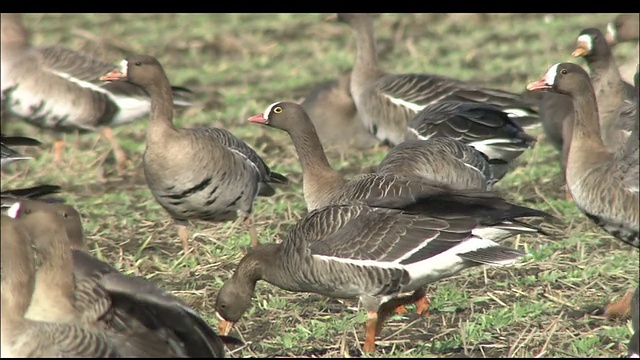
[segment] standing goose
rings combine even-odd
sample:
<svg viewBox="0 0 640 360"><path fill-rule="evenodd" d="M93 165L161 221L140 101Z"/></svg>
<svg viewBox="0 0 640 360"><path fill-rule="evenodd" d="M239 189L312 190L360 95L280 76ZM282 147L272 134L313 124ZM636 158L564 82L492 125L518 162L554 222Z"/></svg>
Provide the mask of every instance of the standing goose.
<svg viewBox="0 0 640 360"><path fill-rule="evenodd" d="M310 212L293 227L280 244L264 244L250 250L240 262L232 277L224 283L216 299L215 308L223 320L219 326L220 333L227 334L250 306L257 281L264 280L287 291L310 292L338 298L359 298L367 311L367 318L363 351L368 353L375 351L375 340L386 317L399 304L407 303L428 284L453 275L464 269L480 265L506 265L514 263L526 253L502 246L475 233L478 229L518 218L516 207L506 206L503 210L487 211L471 206L459 209L464 216L447 214L453 199L442 196L442 203L420 200L402 203L380 199L369 204L331 205ZM432 212L443 210L440 216L424 215L421 210Z"/></svg>
<svg viewBox="0 0 640 360"><path fill-rule="evenodd" d="M7 136L1 133L0 138L1 159L0 166L2 169L7 165L13 162L18 160L31 159L32 157L24 155L11 147L18 146L40 146L41 142L35 139L27 137L19 136Z"/></svg>
<svg viewBox="0 0 640 360"><path fill-rule="evenodd" d="M271 170L251 147L228 131L220 128L178 128L173 123L172 93L170 83L160 63L156 58L146 55L134 55L122 61L121 67L100 78L107 81L125 81L141 87L151 95L151 112L146 134L146 146L143 157L143 165L146 182L156 200L170 215L179 227L179 233L185 255L188 251L188 221L196 219L213 222L234 220L240 218L248 224L252 245L257 246L257 234L252 222L251 213L255 196L272 196L275 192L270 183L287 184L287 178Z"/></svg>
<svg viewBox="0 0 640 360"><path fill-rule="evenodd" d="M116 67L112 64L60 46L37 47L32 45L29 32L25 26L21 14L1 14L1 66L2 74L1 83L4 111L16 116L35 126L51 129L57 132L78 131L82 132L102 130L102 134L111 143L119 170L126 160L126 153L122 150L112 134L111 127L130 123L148 116L150 99L148 94L138 86L126 83L117 84L103 83L97 80L101 76ZM175 100L173 105L183 107L192 105L188 100L189 92L186 88L173 87ZM64 143L57 139L54 149L55 159L59 161Z"/></svg>
<svg viewBox="0 0 640 360"><path fill-rule="evenodd" d="M623 150L615 153L606 148L600 135L599 118L595 92L588 74L580 66L570 63L559 63L550 67L542 79L528 84L527 88L532 91L552 91L562 93L571 97L574 111L573 131L567 164L566 175L567 184L574 201L583 213L609 234L634 247L640 247L638 222L640 213L639 182L640 163L638 145L638 123L636 118L634 130ZM608 308L621 308L613 303ZM629 301L631 297L626 297L625 302ZM618 316L611 312L610 317ZM629 309L628 302L625 307Z"/></svg>
<svg viewBox="0 0 640 360"><path fill-rule="evenodd" d="M589 68L591 81L595 92L600 120L601 134L604 143L607 148L614 152L622 148L632 129L633 123L629 117L619 116L619 109L629 102L636 101L635 91L632 85L623 81L610 48L607 44L604 36L598 28L588 28L582 30L576 41L576 48L571 55L578 57L584 57Z"/></svg>
<svg viewBox="0 0 640 360"><path fill-rule="evenodd" d="M640 55L640 46L637 41L640 40L640 16L637 12L633 14L621 14L616 16L613 21L607 25L607 29L606 40L610 47L613 47L622 42L634 42L636 46L636 52L635 56L627 62L619 66L620 73L624 81L631 83L634 76Z"/></svg>
<svg viewBox="0 0 640 360"><path fill-rule="evenodd" d="M356 44L356 58L351 78L351 91L359 115L368 129L378 140L395 145L403 141L407 132L407 125L412 118L427 105L446 100L466 101L492 104L507 112L517 120L528 121L536 117L537 106L524 99L522 95L475 85L448 77L432 74L392 74L385 72L379 64L374 33L373 20L370 14L352 14L341 13L328 17L349 24L353 30Z"/></svg>
<svg viewBox="0 0 640 360"><path fill-rule="evenodd" d="M6 215L2 215L1 225L2 229L1 248L2 277L1 288L1 343L0 347L3 358L12 357L38 357L42 358L69 357L121 357L116 348L111 342L110 337L102 332L91 330L78 324L71 324L37 321L25 318L25 314L30 303L35 284L35 260L30 237L24 224ZM18 202L14 207L20 206Z"/></svg>
<svg viewBox="0 0 640 360"><path fill-rule="evenodd" d="M471 146L486 155L488 159L492 161L492 168L495 178L500 179L504 176L509 168L508 164L536 143L536 139L525 132L522 127L512 120L507 113L492 105L462 101L440 101L426 106L409 121L408 127L409 133L408 138L416 137L420 139L428 139L434 137L449 137Z"/></svg>
<svg viewBox="0 0 640 360"><path fill-rule="evenodd" d="M178 299L156 287L143 278L126 276L80 249L85 249L79 213L72 207L64 204L51 204L25 199L12 207L12 215L27 226L41 263L37 273L33 298L25 316L31 320L82 324L86 327L107 332L112 336L112 341L123 356L196 357L224 357L223 342L200 316Z"/></svg>
<svg viewBox="0 0 640 360"><path fill-rule="evenodd" d="M407 140L390 149L378 166L377 171L380 174L394 175L406 178L426 179L442 186L457 190L491 190L492 186L497 180L494 176L489 161L486 156L472 147L452 138L443 137L424 140Z"/></svg>

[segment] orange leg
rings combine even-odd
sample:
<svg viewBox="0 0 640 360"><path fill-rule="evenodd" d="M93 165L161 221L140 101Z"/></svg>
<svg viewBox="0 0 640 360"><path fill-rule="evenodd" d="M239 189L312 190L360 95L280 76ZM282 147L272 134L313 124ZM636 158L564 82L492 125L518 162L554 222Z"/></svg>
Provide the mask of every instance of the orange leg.
<svg viewBox="0 0 640 360"><path fill-rule="evenodd" d="M188 239L189 241L189 231L187 226L183 225L178 225L178 231L181 242L183 246L183 250L185 255L189 253L190 249Z"/></svg>
<svg viewBox="0 0 640 360"><path fill-rule="evenodd" d="M424 289L418 291L411 296L409 301L396 307L393 311L397 314L403 314L408 313L408 311L405 304L416 304L416 313L417 313L424 317L428 316L429 312L427 306L431 304L427 298L425 290Z"/></svg>
<svg viewBox="0 0 640 360"><path fill-rule="evenodd" d="M252 216L249 214L244 214L244 219L243 221L249 232L251 241L251 246L255 248L256 247L258 246L258 237L257 232L254 225Z"/></svg>
<svg viewBox="0 0 640 360"><path fill-rule="evenodd" d="M114 135L111 128L105 127L102 132L102 134L109 142L112 148L116 160L116 164L117 170L120 175L124 172L124 165L127 160L127 156L123 149L121 148Z"/></svg>
<svg viewBox="0 0 640 360"><path fill-rule="evenodd" d="M365 331L365 341L363 347L363 353L371 353L375 352L375 339L377 331L378 325L378 311L367 311L367 319Z"/></svg>
<svg viewBox="0 0 640 360"><path fill-rule="evenodd" d="M573 200L572 196L567 185L564 186L565 198L566 200L571 201Z"/></svg>
<svg viewBox="0 0 640 360"><path fill-rule="evenodd" d="M605 309L605 315L610 319L623 319L627 318L630 314L631 308L631 302L633 294L633 290L628 290L621 298L608 304Z"/></svg>
<svg viewBox="0 0 640 360"><path fill-rule="evenodd" d="M53 153L54 151L54 161L55 163L59 163L61 161L62 157L62 153L64 148L65 142L62 140L56 140L54 144Z"/></svg>

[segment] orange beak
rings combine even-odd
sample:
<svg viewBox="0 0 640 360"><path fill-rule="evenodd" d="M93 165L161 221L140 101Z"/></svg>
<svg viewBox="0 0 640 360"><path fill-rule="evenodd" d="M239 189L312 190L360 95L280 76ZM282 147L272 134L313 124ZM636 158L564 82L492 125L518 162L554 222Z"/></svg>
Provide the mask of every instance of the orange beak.
<svg viewBox="0 0 640 360"><path fill-rule="evenodd" d="M527 90L530 91L535 91L546 90L551 88L551 86L546 83L545 79L540 79L540 80L532 82L527 85Z"/></svg>
<svg viewBox="0 0 640 360"><path fill-rule="evenodd" d="M588 50L586 47L581 44L578 44L576 48L572 53L572 56L576 57L580 57L585 55L586 53L587 55Z"/></svg>
<svg viewBox="0 0 640 360"><path fill-rule="evenodd" d="M102 81L117 81L124 80L126 79L126 75L125 75L118 69L116 69L100 77L101 82Z"/></svg>
<svg viewBox="0 0 640 360"><path fill-rule="evenodd" d="M224 320L221 320L219 324L218 331L219 335L221 335L228 336L236 323Z"/></svg>

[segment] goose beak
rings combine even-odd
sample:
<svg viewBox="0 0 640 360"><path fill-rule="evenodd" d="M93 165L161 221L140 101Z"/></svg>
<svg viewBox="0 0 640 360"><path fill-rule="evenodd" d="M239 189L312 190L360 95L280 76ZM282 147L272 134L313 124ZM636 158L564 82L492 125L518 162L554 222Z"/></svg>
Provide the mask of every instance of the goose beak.
<svg viewBox="0 0 640 360"><path fill-rule="evenodd" d="M338 14L334 13L330 15L325 18L324 21L327 22L337 21L337 15Z"/></svg>
<svg viewBox="0 0 640 360"><path fill-rule="evenodd" d="M248 118L248 121L261 124L267 124L268 122L268 120L264 118L264 114L258 114Z"/></svg>
<svg viewBox="0 0 640 360"><path fill-rule="evenodd" d="M101 82L102 81L117 81L124 80L126 79L126 75L125 75L118 69L116 69L100 77Z"/></svg>
<svg viewBox="0 0 640 360"><path fill-rule="evenodd" d="M551 89L552 87L551 85L547 84L546 80L544 78L537 81L532 82L527 85L527 90L530 91L538 91Z"/></svg>
<svg viewBox="0 0 640 360"><path fill-rule="evenodd" d="M578 44L576 48L572 53L572 56L577 57L583 56L588 53L588 49L583 45L582 44Z"/></svg>
<svg viewBox="0 0 640 360"><path fill-rule="evenodd" d="M228 336L236 323L224 320L221 320L219 324L218 330L218 334L221 335Z"/></svg>

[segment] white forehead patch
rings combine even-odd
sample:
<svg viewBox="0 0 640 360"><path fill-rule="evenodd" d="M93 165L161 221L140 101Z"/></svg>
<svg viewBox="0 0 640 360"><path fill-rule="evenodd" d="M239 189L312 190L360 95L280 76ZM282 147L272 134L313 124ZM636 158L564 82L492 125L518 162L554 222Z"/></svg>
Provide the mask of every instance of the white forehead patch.
<svg viewBox="0 0 640 360"><path fill-rule="evenodd" d="M581 35L577 38L577 42L578 44L583 43L586 48L586 50L591 51L593 47L593 41L591 37L591 36L584 34L585 35Z"/></svg>
<svg viewBox="0 0 640 360"><path fill-rule="evenodd" d="M544 77L545 83L548 85L553 85L555 81L555 79L557 72L557 68L559 64L560 63L557 63L550 67Z"/></svg>
<svg viewBox="0 0 640 360"><path fill-rule="evenodd" d="M615 40L617 35L617 31L614 24L612 23L608 23L607 28L607 32L609 36Z"/></svg>
<svg viewBox="0 0 640 360"><path fill-rule="evenodd" d="M268 117L272 109L275 105L279 104L279 102L275 102L267 107L263 113L263 116L265 120L268 120Z"/></svg>
<svg viewBox="0 0 640 360"><path fill-rule="evenodd" d="M128 65L128 61L126 60L122 60L120 63L120 71L121 71L123 75L127 76Z"/></svg>
<svg viewBox="0 0 640 360"><path fill-rule="evenodd" d="M11 205L7 211L7 215L12 218L15 219L17 218L20 208L20 204L19 202L15 202L15 203Z"/></svg>

